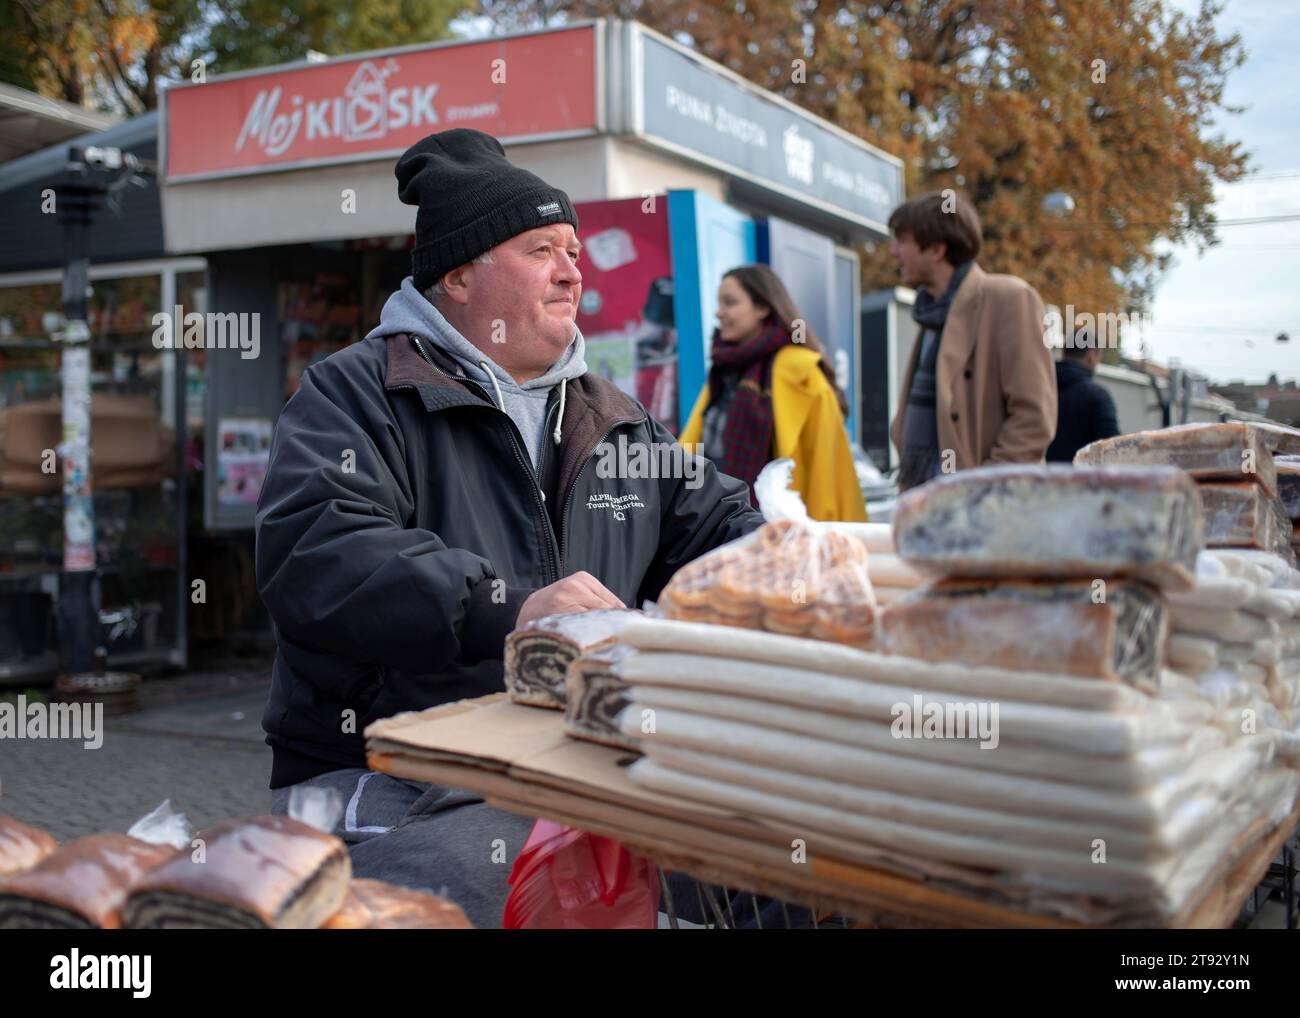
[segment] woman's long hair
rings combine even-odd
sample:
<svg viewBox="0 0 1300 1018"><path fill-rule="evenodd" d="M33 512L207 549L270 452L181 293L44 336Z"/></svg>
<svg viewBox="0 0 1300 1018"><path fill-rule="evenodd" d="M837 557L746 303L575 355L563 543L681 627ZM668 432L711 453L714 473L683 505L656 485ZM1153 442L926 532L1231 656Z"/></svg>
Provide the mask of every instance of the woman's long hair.
<svg viewBox="0 0 1300 1018"><path fill-rule="evenodd" d="M823 346L799 313L791 296L782 281L768 265L753 264L730 269L722 278L733 278L747 293L752 301L761 308L768 308L771 315L791 336L795 334L794 322L799 321L802 325L802 338L801 345L821 354L820 367L834 391L842 416L848 417L848 401L838 382L834 365L830 361Z"/></svg>

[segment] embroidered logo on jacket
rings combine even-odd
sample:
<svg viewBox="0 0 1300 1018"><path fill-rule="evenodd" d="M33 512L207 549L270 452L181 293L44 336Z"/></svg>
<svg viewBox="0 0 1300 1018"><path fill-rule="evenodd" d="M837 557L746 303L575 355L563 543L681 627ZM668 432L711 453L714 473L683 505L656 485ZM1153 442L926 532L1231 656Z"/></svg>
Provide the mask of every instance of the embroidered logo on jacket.
<svg viewBox="0 0 1300 1018"><path fill-rule="evenodd" d="M593 494L588 497L586 505L587 510L611 510L616 521L625 521L628 510L645 508L645 504L634 494L615 495L606 492Z"/></svg>

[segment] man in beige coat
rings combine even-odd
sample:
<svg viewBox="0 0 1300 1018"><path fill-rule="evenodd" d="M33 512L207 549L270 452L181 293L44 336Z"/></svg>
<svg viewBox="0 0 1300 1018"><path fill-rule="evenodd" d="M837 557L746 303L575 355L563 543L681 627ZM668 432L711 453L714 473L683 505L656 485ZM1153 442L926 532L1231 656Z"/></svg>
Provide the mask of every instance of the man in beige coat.
<svg viewBox="0 0 1300 1018"><path fill-rule="evenodd" d="M1040 297L1028 283L1014 276L984 273L975 262L983 239L979 219L969 200L951 190L918 196L901 205L890 217L891 252L898 261L904 284L919 290L912 314L920 327L905 377L902 400L890 432L901 458L899 486L905 490L940 475L989 463L1040 463L1054 435L1057 415L1057 395L1053 360L1044 339L1044 309Z"/></svg>

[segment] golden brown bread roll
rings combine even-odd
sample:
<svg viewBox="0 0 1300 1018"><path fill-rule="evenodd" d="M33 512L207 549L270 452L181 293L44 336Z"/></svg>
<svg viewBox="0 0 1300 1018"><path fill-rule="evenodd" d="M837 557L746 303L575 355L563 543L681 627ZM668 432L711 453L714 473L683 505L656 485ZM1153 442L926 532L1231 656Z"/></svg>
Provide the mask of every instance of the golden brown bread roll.
<svg viewBox="0 0 1300 1018"><path fill-rule="evenodd" d="M137 883L123 909L123 921L128 928L316 928L342 906L351 874L351 863L343 841L287 816L263 816L229 820L199 834L203 852L182 851Z"/></svg>
<svg viewBox="0 0 1300 1018"><path fill-rule="evenodd" d="M353 879L342 908L323 924L322 929L473 929L472 924L460 907L448 900L428 893L400 887L382 881L367 879Z"/></svg>
<svg viewBox="0 0 1300 1018"><path fill-rule="evenodd" d="M58 842L54 837L43 831L6 816L0 816L0 877L8 877L30 869L58 849Z"/></svg>
<svg viewBox="0 0 1300 1018"><path fill-rule="evenodd" d="M34 867L0 883L0 929L41 929L120 928L121 906L134 881L176 853L173 847L147 843L124 834L108 833L76 839L46 857Z"/></svg>

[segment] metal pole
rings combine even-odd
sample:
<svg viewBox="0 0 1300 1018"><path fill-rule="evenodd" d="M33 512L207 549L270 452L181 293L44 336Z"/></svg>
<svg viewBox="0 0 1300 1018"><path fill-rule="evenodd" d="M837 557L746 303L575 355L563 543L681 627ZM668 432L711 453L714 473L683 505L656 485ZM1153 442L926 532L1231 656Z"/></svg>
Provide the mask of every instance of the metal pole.
<svg viewBox="0 0 1300 1018"><path fill-rule="evenodd" d="M95 594L95 536L91 472L90 415L91 405L88 309L88 270L87 237L97 199L97 188L87 180L88 170L80 149L70 148L67 185L59 201L64 230L65 253L62 298L65 321L61 361L64 559L60 588L59 609L66 671L73 674L91 671L97 637Z"/></svg>

